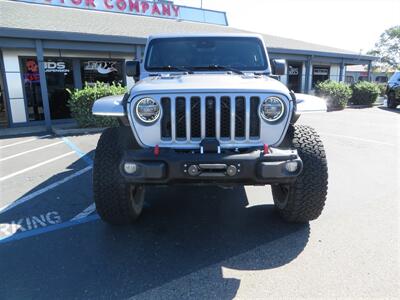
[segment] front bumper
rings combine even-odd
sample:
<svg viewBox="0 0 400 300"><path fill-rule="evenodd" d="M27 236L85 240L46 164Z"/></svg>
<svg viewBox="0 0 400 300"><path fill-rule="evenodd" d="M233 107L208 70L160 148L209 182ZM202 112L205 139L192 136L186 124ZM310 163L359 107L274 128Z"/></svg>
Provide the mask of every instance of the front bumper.
<svg viewBox="0 0 400 300"><path fill-rule="evenodd" d="M288 183L293 182L302 170L303 164L296 150L283 150L275 148L270 148L270 152L266 155L259 149L250 151L243 153L207 153L201 154L197 152L193 153L189 152L181 152L170 149L163 149L156 155L152 149L145 149L126 152L120 164L120 172L127 182L142 184L155 184L157 185L186 183L191 184L211 184L232 185L239 184L260 185L278 183ZM288 171L287 163L298 166L295 170ZM127 173L125 166L126 163L131 164L131 174Z"/></svg>

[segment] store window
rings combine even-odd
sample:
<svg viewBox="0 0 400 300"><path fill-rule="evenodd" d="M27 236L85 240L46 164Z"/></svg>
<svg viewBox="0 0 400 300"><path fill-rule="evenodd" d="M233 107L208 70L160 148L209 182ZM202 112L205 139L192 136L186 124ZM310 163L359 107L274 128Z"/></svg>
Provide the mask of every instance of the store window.
<svg viewBox="0 0 400 300"><path fill-rule="evenodd" d="M388 81L388 77L386 76L377 76L375 79L376 82L379 83L386 83Z"/></svg>
<svg viewBox="0 0 400 300"><path fill-rule="evenodd" d="M112 84L112 83L121 84L125 84L124 80L123 71L123 60L81 60L81 66L82 84L94 85L97 81Z"/></svg>
<svg viewBox="0 0 400 300"><path fill-rule="evenodd" d="M315 66L313 67L312 84L313 89L317 83L321 82L325 81L329 79L330 69L330 67L322 66Z"/></svg>
<svg viewBox="0 0 400 300"><path fill-rule="evenodd" d="M349 75L345 77L345 82L349 84L353 84L354 82L354 77L350 75Z"/></svg>
<svg viewBox="0 0 400 300"><path fill-rule="evenodd" d="M363 75L358 77L358 81L368 81L368 76L365 76Z"/></svg>
<svg viewBox="0 0 400 300"><path fill-rule="evenodd" d="M43 104L41 95L40 84L39 69L38 64L36 58L30 57L32 58L21 58L21 64L22 74L28 113L28 121L37 121L44 120L44 115Z"/></svg>

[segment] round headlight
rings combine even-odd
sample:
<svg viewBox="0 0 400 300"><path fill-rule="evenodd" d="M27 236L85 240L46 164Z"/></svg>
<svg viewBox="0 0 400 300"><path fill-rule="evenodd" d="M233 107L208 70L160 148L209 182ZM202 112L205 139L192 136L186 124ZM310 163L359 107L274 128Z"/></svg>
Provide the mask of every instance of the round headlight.
<svg viewBox="0 0 400 300"><path fill-rule="evenodd" d="M273 122L278 120L284 115L285 107L283 102L280 98L276 97L272 96L274 97L269 97L262 101L262 102L260 106L260 114L263 119L269 122Z"/></svg>
<svg viewBox="0 0 400 300"><path fill-rule="evenodd" d="M139 119L143 122L148 123L154 123L159 118L160 114L160 106L154 99L148 97L144 98L143 98L137 102L136 107L136 114Z"/></svg>

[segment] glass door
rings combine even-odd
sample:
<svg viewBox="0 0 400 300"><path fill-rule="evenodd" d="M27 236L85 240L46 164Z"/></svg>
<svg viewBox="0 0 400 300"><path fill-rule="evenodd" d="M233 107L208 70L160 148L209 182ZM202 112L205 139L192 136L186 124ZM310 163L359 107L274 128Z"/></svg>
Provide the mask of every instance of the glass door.
<svg viewBox="0 0 400 300"><path fill-rule="evenodd" d="M301 88L302 70L302 63L290 62L288 64L288 89L293 91L297 93L301 92Z"/></svg>
<svg viewBox="0 0 400 300"><path fill-rule="evenodd" d="M68 101L70 96L67 89L73 90L74 86L73 78L72 65L72 60L70 59L59 58L55 59L51 58L45 58L45 70L47 85L49 102L51 119L53 120L58 119L64 119L71 118L70 110L68 106Z"/></svg>
<svg viewBox="0 0 400 300"><path fill-rule="evenodd" d="M66 119L71 117L70 111L68 106L69 94L67 89L73 89L74 87L72 67L72 59L56 58L45 58L44 64L47 86L50 111L50 115L52 120L61 119ZM21 58L22 73L29 121L37 121L44 120L44 112L41 91L39 69L36 57L29 57L25 58Z"/></svg>

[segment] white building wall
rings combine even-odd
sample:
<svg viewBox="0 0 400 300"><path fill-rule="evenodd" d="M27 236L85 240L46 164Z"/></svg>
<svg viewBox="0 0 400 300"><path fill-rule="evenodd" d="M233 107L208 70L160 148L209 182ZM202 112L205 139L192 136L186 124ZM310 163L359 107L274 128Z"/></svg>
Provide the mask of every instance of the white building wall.
<svg viewBox="0 0 400 300"><path fill-rule="evenodd" d="M306 89L306 62L303 62L302 67L302 76L301 81L302 79L301 84L301 90L303 93Z"/></svg>
<svg viewBox="0 0 400 300"><path fill-rule="evenodd" d="M9 99L10 103L10 109L12 122L16 124L21 123L27 122L26 107L24 98L23 89L20 70L19 60L19 56L30 56L35 55L35 51L25 50L20 50L4 49L2 50L4 64L5 78L7 83Z"/></svg>

